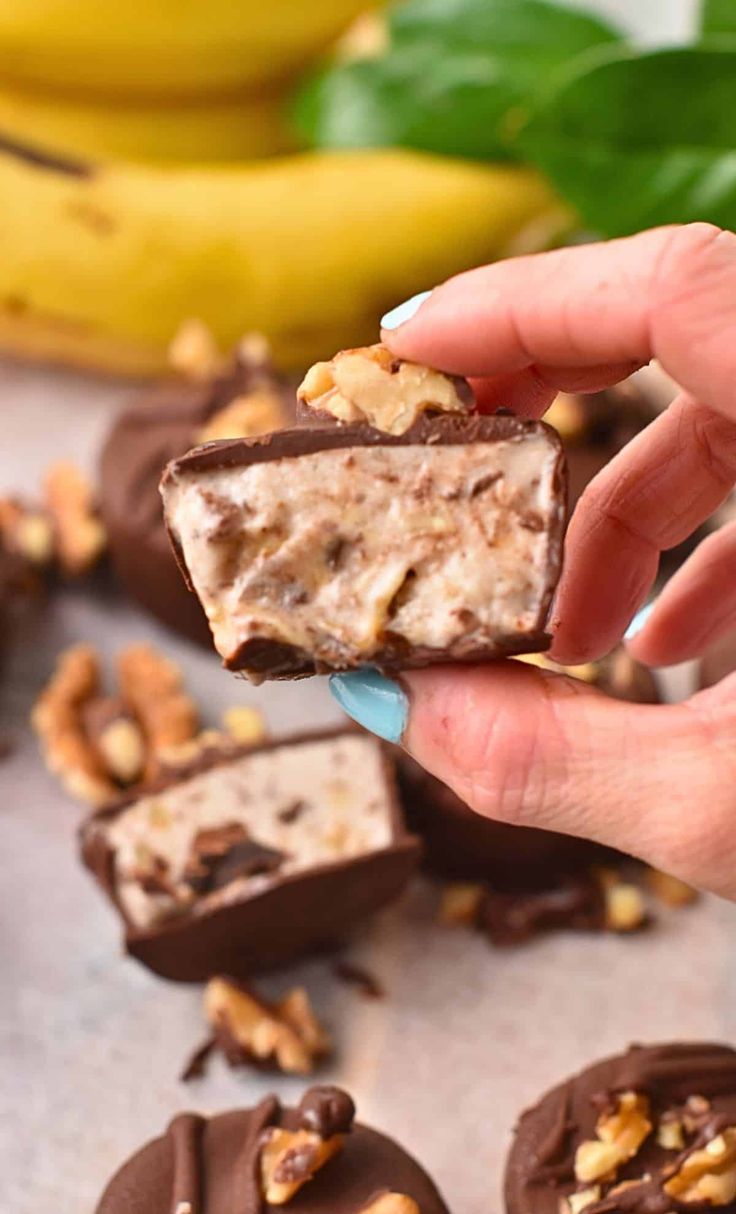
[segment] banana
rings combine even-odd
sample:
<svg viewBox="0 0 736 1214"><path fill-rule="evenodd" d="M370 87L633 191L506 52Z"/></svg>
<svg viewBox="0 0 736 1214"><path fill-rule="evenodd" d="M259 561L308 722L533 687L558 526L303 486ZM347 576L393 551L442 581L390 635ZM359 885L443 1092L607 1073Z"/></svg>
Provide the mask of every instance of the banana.
<svg viewBox="0 0 736 1214"><path fill-rule="evenodd" d="M124 97L191 96L242 89L285 78L306 64L371 3L364 0L123 0L0 0L0 79Z"/></svg>
<svg viewBox="0 0 736 1214"><path fill-rule="evenodd" d="M569 219L542 178L529 169L474 164L396 150L314 153L234 167L90 166L49 157L6 142L0 145L0 346L19 355L122 373L151 374L165 369L168 346L183 320L196 315L208 325L223 350L233 345L243 331L260 331L269 339L280 366L299 368L341 346L362 344L374 337L379 314L389 305L457 271L527 245L542 247L569 225Z"/></svg>
<svg viewBox="0 0 736 1214"><path fill-rule="evenodd" d="M92 103L89 99L54 93L22 90L0 83L0 132L13 132L13 138L41 147L51 147L64 154L98 160L112 158L158 162L183 161L205 163L211 161L240 161L285 153L295 149L295 139L289 130L283 97L241 95L211 101L196 99L156 105L139 101Z"/></svg>

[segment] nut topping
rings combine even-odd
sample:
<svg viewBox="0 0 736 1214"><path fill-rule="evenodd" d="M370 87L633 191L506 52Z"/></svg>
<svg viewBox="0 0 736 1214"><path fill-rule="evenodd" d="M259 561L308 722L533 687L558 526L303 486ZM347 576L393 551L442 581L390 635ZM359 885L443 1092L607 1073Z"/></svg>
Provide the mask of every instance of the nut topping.
<svg viewBox="0 0 736 1214"><path fill-rule="evenodd" d="M586 1207L595 1203L600 1200L601 1194L601 1189L599 1184L583 1190L571 1194L560 1200L560 1214L580 1214Z"/></svg>
<svg viewBox="0 0 736 1214"><path fill-rule="evenodd" d="M197 434L197 441L203 443L217 440L235 438L246 438L269 433L284 427L286 420L282 399L278 392L266 386L255 388L247 394L238 396L213 415Z"/></svg>
<svg viewBox="0 0 736 1214"><path fill-rule="evenodd" d="M324 1140L316 1133L302 1129L294 1131L274 1127L265 1131L261 1153L261 1177L263 1197L266 1203L273 1205L286 1204L315 1173L341 1150L344 1138L339 1134Z"/></svg>
<svg viewBox="0 0 736 1214"><path fill-rule="evenodd" d="M340 423L364 422L394 436L403 434L427 411L468 413L473 409L472 393L465 381L421 365L395 358L385 346L379 345L340 352L330 361L316 364L308 372L297 393L300 402L317 412L329 414Z"/></svg>
<svg viewBox="0 0 736 1214"><path fill-rule="evenodd" d="M692 887L679 879L657 869L651 867L647 872L647 882L654 895L666 905L675 908L690 905L699 899L697 891Z"/></svg>
<svg viewBox="0 0 736 1214"><path fill-rule="evenodd" d="M263 716L256 708L244 705L227 708L222 715L222 723L228 734L238 743L242 745L254 745L264 740L268 734Z"/></svg>
<svg viewBox="0 0 736 1214"><path fill-rule="evenodd" d="M736 1198L736 1127L729 1127L713 1138L701 1149L694 1150L687 1156L673 1176L663 1185L664 1191L667 1195L685 1203L695 1202L716 1206L730 1205Z"/></svg>
<svg viewBox="0 0 736 1214"><path fill-rule="evenodd" d="M370 1201L368 1205L362 1207L358 1214L422 1214L418 1205L410 1196L391 1192L385 1192Z"/></svg>
<svg viewBox="0 0 736 1214"><path fill-rule="evenodd" d="M225 978L219 977L210 980L205 990L204 1001L205 1016L214 1030L214 1044L220 1047L230 1065L236 1066L254 1062L266 1066L273 1065L285 1073L307 1074L312 1072L317 1061L331 1051L330 1039L314 1014L306 992L296 987L279 1004L269 1005L250 990Z"/></svg>
<svg viewBox="0 0 736 1214"><path fill-rule="evenodd" d="M648 1097L632 1092L624 1092L616 1097L615 1111L602 1114L596 1125L597 1140L592 1140L581 1143L577 1150L575 1160L575 1176L580 1183L587 1183L614 1179L619 1167L636 1156L640 1147L652 1130L652 1123L649 1119L650 1107Z"/></svg>
<svg viewBox="0 0 736 1214"><path fill-rule="evenodd" d="M170 366L188 379L199 382L212 378L222 369L224 361L211 331L205 323L197 319L190 319L182 323L170 344L168 354Z"/></svg>
<svg viewBox="0 0 736 1214"><path fill-rule="evenodd" d="M63 653L45 690L41 693L32 712L31 722L41 742L46 764L72 796L95 808L113 801L121 790L160 773L160 754L167 744L191 739L197 728L196 705L183 691L179 669L149 646L133 646L119 654L120 696L102 695L99 656L92 647L78 644Z"/></svg>
<svg viewBox="0 0 736 1214"><path fill-rule="evenodd" d="M634 885L615 880L604 883L605 909L605 919L608 929L615 932L624 933L635 931L643 926L647 919L646 903L640 890Z"/></svg>
<svg viewBox="0 0 736 1214"><path fill-rule="evenodd" d="M96 514L92 487L73 463L59 461L48 469L44 483L47 511L52 521L59 563L63 571L70 576L78 576L86 572L94 566L104 550L106 543L105 529Z"/></svg>

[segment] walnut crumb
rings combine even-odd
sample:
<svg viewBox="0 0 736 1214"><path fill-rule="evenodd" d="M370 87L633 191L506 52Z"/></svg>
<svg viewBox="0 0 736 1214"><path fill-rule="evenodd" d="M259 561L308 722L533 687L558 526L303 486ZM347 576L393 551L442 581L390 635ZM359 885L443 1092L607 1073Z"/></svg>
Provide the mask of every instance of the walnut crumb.
<svg viewBox="0 0 736 1214"><path fill-rule="evenodd" d="M618 1168L636 1156L640 1147L652 1130L648 1097L632 1092L624 1092L616 1097L616 1104L613 1111L602 1114L596 1125L597 1139L582 1142L575 1153L575 1177L580 1182L586 1184L615 1178Z"/></svg>

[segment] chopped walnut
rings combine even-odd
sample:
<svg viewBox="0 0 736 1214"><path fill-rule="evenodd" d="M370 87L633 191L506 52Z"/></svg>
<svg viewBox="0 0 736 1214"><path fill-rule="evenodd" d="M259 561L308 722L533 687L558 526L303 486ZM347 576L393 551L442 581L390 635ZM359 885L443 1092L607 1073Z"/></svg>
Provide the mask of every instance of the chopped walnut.
<svg viewBox="0 0 736 1214"><path fill-rule="evenodd" d="M222 722L229 735L242 745L256 744L263 741L267 735L266 725L262 714L256 709L250 706L243 705L229 708L222 714Z"/></svg>
<svg viewBox="0 0 736 1214"><path fill-rule="evenodd" d="M269 433L283 428L286 422L286 418L281 395L273 388L264 386L254 388L251 392L237 397L213 415L197 434L197 441L202 443L218 440L236 438L246 438Z"/></svg>
<svg viewBox="0 0 736 1214"><path fill-rule="evenodd" d="M157 757L160 751L189 741L197 735L199 712L194 701L183 689L183 678L179 667L147 644L131 645L119 655L117 666L121 694L143 727L148 753L145 777L155 776L157 769Z"/></svg>
<svg viewBox="0 0 736 1214"><path fill-rule="evenodd" d="M47 766L56 775L69 794L94 807L99 807L112 799L118 789L88 738L83 720L84 706L98 694L100 679L99 661L94 650L89 645L79 645L71 648L61 655L51 680L39 697L32 711L31 722L40 740Z"/></svg>
<svg viewBox="0 0 736 1214"><path fill-rule="evenodd" d="M324 1140L316 1133L303 1129L294 1131L273 1127L265 1131L261 1153L261 1176L263 1196L266 1203L273 1205L286 1204L313 1175L341 1150L343 1139L341 1134Z"/></svg>
<svg viewBox="0 0 736 1214"><path fill-rule="evenodd" d="M443 890L439 913L439 919L441 923L453 926L473 925L477 922L479 910L484 897L485 889L480 883L449 883Z"/></svg>
<svg viewBox="0 0 736 1214"><path fill-rule="evenodd" d="M331 1051L331 1041L315 1016L306 992L301 988L295 988L278 1004L270 1005L262 1001L252 992L222 977L210 979L205 991L204 1008L206 1017L215 1032L216 1042L221 1045L231 1065L251 1061L265 1065L272 1064L285 1073L307 1074L312 1072L317 1061Z"/></svg>
<svg viewBox="0 0 736 1214"><path fill-rule="evenodd" d="M223 367L223 359L213 335L207 325L198 319L190 319L182 323L170 344L168 354L169 362L173 370L194 381L205 381L215 376Z"/></svg>
<svg viewBox="0 0 736 1214"><path fill-rule="evenodd" d="M46 764L72 796L95 809L114 800L120 792L161 771L159 753L168 741L185 741L196 731L197 717L194 702L181 691L181 675L176 666L147 646L134 646L120 655L121 696L102 695L99 656L90 645L77 645L63 653L45 690L41 693L32 712L32 724L41 742Z"/></svg>
<svg viewBox="0 0 736 1214"><path fill-rule="evenodd" d="M729 1127L713 1138L701 1149L693 1150L685 1159L663 1187L666 1195L684 1203L697 1203L716 1206L728 1206L736 1199L736 1127Z"/></svg>
<svg viewBox="0 0 736 1214"><path fill-rule="evenodd" d="M356 1214L421 1214L420 1208L413 1198L406 1195L392 1192L385 1192L372 1199L368 1204L360 1209Z"/></svg>
<svg viewBox="0 0 736 1214"><path fill-rule="evenodd" d="M610 931L621 933L636 931L646 923L647 911L645 899L637 886L619 880L617 874L604 874L605 924Z"/></svg>
<svg viewBox="0 0 736 1214"><path fill-rule="evenodd" d="M575 1177L582 1184L615 1179L618 1168L636 1156L640 1147L652 1130L652 1124L649 1118L649 1102L647 1097L633 1092L626 1092L616 1096L616 1106L613 1112L605 1112L599 1119L596 1126L597 1139L581 1143L577 1150L575 1160Z"/></svg>
<svg viewBox="0 0 736 1214"><path fill-rule="evenodd" d="M654 895L667 906L677 908L693 904L697 900L699 895L695 889L681 880L655 868L649 868L647 872L647 882Z"/></svg>
<svg viewBox="0 0 736 1214"><path fill-rule="evenodd" d="M663 1150L681 1151L685 1148L684 1123L676 1117L665 1117L661 1119L657 1129L657 1143Z"/></svg>
<svg viewBox="0 0 736 1214"><path fill-rule="evenodd" d="M600 1200L601 1194L601 1188L598 1184L583 1190L571 1194L566 1197L561 1199L559 1204L560 1210L560 1214L580 1214L586 1207L595 1203Z"/></svg>
<svg viewBox="0 0 736 1214"><path fill-rule="evenodd" d="M101 521L97 517L92 486L73 463L61 461L52 465L47 471L44 481L44 489L46 508L52 523L58 560L63 572L71 576L78 576L88 571L96 564L106 545L106 533Z"/></svg>
<svg viewBox="0 0 736 1214"><path fill-rule="evenodd" d="M106 533L98 516L92 486L73 463L61 461L49 466L44 479L44 499L41 505L31 505L14 497L0 498L0 534L9 550L18 554L38 569L59 569L65 576L76 577L88 573L98 561L106 548Z"/></svg>
<svg viewBox="0 0 736 1214"><path fill-rule="evenodd" d="M338 423L365 422L384 432L395 435L403 434L428 410L450 413L469 413L472 408L472 395L466 382L427 367L395 358L385 346L379 345L340 352L331 361L319 363L310 369L298 390L298 399L314 411L330 414Z"/></svg>

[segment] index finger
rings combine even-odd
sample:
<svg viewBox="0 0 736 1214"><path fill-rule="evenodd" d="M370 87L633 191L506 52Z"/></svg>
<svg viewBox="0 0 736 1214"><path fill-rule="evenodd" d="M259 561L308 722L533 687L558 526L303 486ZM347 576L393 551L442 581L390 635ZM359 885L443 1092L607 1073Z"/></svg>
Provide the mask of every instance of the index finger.
<svg viewBox="0 0 736 1214"><path fill-rule="evenodd" d="M483 378L508 374L536 366L589 368L628 363L644 364L656 356L674 380L703 402L733 417L736 409L736 236L705 223L656 229L629 238L508 260L462 274L435 289L409 321L382 332L383 341L399 356L428 363L454 373Z"/></svg>

